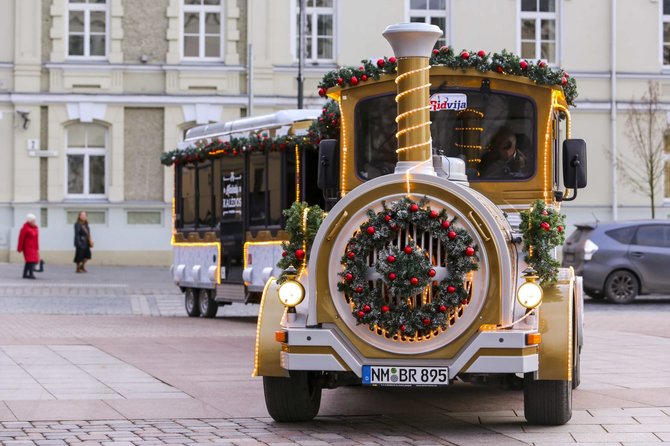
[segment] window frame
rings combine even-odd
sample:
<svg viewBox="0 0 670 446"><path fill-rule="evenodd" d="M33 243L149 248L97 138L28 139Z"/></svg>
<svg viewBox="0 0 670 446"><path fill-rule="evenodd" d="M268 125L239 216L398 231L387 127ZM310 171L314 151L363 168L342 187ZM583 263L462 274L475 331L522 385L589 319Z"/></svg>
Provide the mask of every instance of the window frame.
<svg viewBox="0 0 670 446"><path fill-rule="evenodd" d="M518 14L517 27L517 54L522 55L522 47L523 43L522 34L522 21L533 19L535 22L535 28L534 47L535 45L534 57L524 59L529 60L542 60L553 67L559 64L560 54L560 16L561 0L554 0L554 12L543 12L539 11L539 0L535 0L538 7L538 11L522 11L522 0L517 0L517 10ZM541 57L542 53L541 47L542 43L541 34L541 20L554 19L554 37L553 41L555 46L554 53L556 60L549 60Z"/></svg>
<svg viewBox="0 0 670 446"><path fill-rule="evenodd" d="M181 60L189 62L220 62L224 61L225 47L225 1L221 0L219 5L207 5L203 4L193 5L189 5L185 4L185 0L180 0L181 7L180 20L180 52ZM215 57L205 56L205 44L207 33L205 33L205 18L207 13L214 13L220 14L219 45L219 56ZM185 32L184 28L185 22L185 15L188 13L199 13L198 46L198 56L187 56L185 53Z"/></svg>
<svg viewBox="0 0 670 446"><path fill-rule="evenodd" d="M664 26L666 23L670 26L670 11L666 14L664 10L664 1L659 1L659 18L660 22L659 31L659 44L660 48L659 55L661 67L665 70L670 70L670 60L666 64L664 56L664 50L666 43L664 39ZM670 48L670 40L667 44Z"/></svg>
<svg viewBox="0 0 670 446"><path fill-rule="evenodd" d="M306 36L306 43L308 38L312 38L312 42L317 42L317 37L318 25L314 25L318 15L326 15L323 11L329 11L332 18L332 27L333 31L332 38L332 58L318 58L318 45L312 44L312 54L317 53L315 58L308 54L305 54L305 62L313 64L331 64L336 62L336 58L338 45L338 0L332 0L334 5L330 7L306 6L306 23L311 20L313 23L311 36ZM298 50L298 32L297 23L299 19L299 7L297 3L301 0L292 0L291 40L291 50L294 62L298 62L299 57Z"/></svg>
<svg viewBox="0 0 670 446"><path fill-rule="evenodd" d="M110 22L109 0L103 4L95 3L89 3L87 0L83 3L71 3L70 0L67 0L66 6L67 16L65 20L65 34L66 40L65 49L65 58L73 60L99 60L103 61L108 59L110 42L109 22ZM90 40L91 36L90 25L90 12L98 12L103 11L105 14L105 43L104 50L105 54L101 56L90 54ZM70 44L70 13L74 11L82 11L84 14L84 29L83 33L84 41L84 55L73 55L69 54Z"/></svg>
<svg viewBox="0 0 670 446"><path fill-rule="evenodd" d="M664 147L662 156L663 168L663 203L670 206L670 132L666 132L664 136Z"/></svg>
<svg viewBox="0 0 670 446"><path fill-rule="evenodd" d="M438 49L443 46L449 45L448 30L450 30L449 22L450 0L444 0L445 4L444 10L434 9L430 9L430 0L426 0L426 9L411 9L411 0L406 0L407 22L411 22L411 17L424 17L424 23L431 24L431 18L444 18L445 27L442 29L443 35L437 41L434 47Z"/></svg>
<svg viewBox="0 0 670 446"><path fill-rule="evenodd" d="M65 128L65 154L64 158L65 168L64 183L65 197L69 199L103 199L107 197L108 189L108 164L109 132L107 127L103 125L95 123L90 123L73 122ZM69 128L77 124L82 124L86 127L91 126L98 126L104 130L104 148L78 147L70 147L69 142ZM83 193L70 193L68 188L69 186L69 168L68 157L71 155L84 155L83 172ZM103 179L104 189L104 193L100 194L96 194L90 193L90 156L103 156L104 160L104 175Z"/></svg>

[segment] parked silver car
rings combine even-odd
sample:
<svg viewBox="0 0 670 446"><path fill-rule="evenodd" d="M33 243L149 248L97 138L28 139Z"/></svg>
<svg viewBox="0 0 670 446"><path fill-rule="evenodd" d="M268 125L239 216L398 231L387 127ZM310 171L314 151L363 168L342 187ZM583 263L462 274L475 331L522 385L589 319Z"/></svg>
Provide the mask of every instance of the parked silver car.
<svg viewBox="0 0 670 446"><path fill-rule="evenodd" d="M670 222L657 220L635 221L601 222L590 224L578 224L576 229L567 240L563 248L563 266L573 266L577 275L583 276L584 293L596 299L603 298L616 303L630 303L638 294L659 293L670 293Z"/></svg>

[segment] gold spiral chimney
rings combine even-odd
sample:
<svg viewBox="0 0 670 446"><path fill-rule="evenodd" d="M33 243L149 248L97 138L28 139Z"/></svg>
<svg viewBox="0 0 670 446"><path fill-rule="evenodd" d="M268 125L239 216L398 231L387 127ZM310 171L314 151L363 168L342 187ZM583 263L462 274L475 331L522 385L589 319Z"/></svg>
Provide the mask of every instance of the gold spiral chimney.
<svg viewBox="0 0 670 446"><path fill-rule="evenodd" d="M431 160L432 149L430 131L429 98L430 94L429 71L429 57L438 38L443 34L439 27L424 23L402 23L388 26L383 34L391 46L398 61L396 82L397 86L397 117L398 131L396 135L398 140L398 162L395 173L403 173L409 170L419 173L435 174Z"/></svg>

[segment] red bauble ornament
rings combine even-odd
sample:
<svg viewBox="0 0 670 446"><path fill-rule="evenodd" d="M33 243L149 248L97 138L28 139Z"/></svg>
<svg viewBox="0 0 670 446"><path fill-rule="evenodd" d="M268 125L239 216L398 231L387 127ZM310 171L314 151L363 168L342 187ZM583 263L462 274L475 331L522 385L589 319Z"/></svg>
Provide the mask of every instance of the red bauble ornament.
<svg viewBox="0 0 670 446"><path fill-rule="evenodd" d="M352 76L350 80L351 85L355 86L356 85L358 84L358 78L356 76Z"/></svg>
<svg viewBox="0 0 670 446"><path fill-rule="evenodd" d="M285 251L282 252L282 257L285 257L289 254Z"/></svg>
<svg viewBox="0 0 670 446"><path fill-rule="evenodd" d="M355 257L355 253L350 251L347 255L347 256L349 259L353 259Z"/></svg>
<svg viewBox="0 0 670 446"><path fill-rule="evenodd" d="M365 305L363 308L363 311L367 313L371 311L371 307L369 305Z"/></svg>
<svg viewBox="0 0 670 446"><path fill-rule="evenodd" d="M429 214L430 218L434 218L433 219L438 217L439 215L439 213L437 211L433 210L431 210Z"/></svg>
<svg viewBox="0 0 670 446"><path fill-rule="evenodd" d="M566 77L563 77L561 81L562 86L563 85L566 85L568 81Z"/></svg>
<svg viewBox="0 0 670 446"><path fill-rule="evenodd" d="M466 60L469 59L470 55L469 52L465 51L463 51L460 55L462 59Z"/></svg>
<svg viewBox="0 0 670 446"><path fill-rule="evenodd" d="M464 298L461 302L462 305L467 305L468 301L465 299Z"/></svg>
<svg viewBox="0 0 670 446"><path fill-rule="evenodd" d="M550 228L548 225L547 227L543 227L543 229L547 232L551 231L550 230Z"/></svg>
<svg viewBox="0 0 670 446"><path fill-rule="evenodd" d="M433 51L432 51L434 55L435 55L439 54L439 50L437 49L433 49Z"/></svg>
<svg viewBox="0 0 670 446"><path fill-rule="evenodd" d="M327 90L324 88L320 88L319 90L319 94L321 97L325 97L327 93Z"/></svg>
<svg viewBox="0 0 670 446"><path fill-rule="evenodd" d="M378 59L377 64L378 67L381 68L383 67L385 63L384 59L380 59L382 58Z"/></svg>
<svg viewBox="0 0 670 446"><path fill-rule="evenodd" d="M558 226L557 229L557 230L559 233L563 231L563 227L562 226Z"/></svg>
<svg viewBox="0 0 670 446"><path fill-rule="evenodd" d="M443 229L446 229L450 227L450 222L445 220L445 221L442 222L441 225Z"/></svg>
<svg viewBox="0 0 670 446"><path fill-rule="evenodd" d="M384 218L386 222L389 222L390 221L392 217L389 215L385 215Z"/></svg>
<svg viewBox="0 0 670 446"><path fill-rule="evenodd" d="M465 254L468 256L473 256L475 252L475 250L471 247L467 247L465 251Z"/></svg>
<svg viewBox="0 0 670 446"><path fill-rule="evenodd" d="M447 309L445 305L441 305L439 308L439 310L440 312L444 313L448 310Z"/></svg>
<svg viewBox="0 0 670 446"><path fill-rule="evenodd" d="M365 314L363 311L359 311L358 313L358 317L361 318L362 318L366 315Z"/></svg>
<svg viewBox="0 0 670 446"><path fill-rule="evenodd" d="M540 61L538 64L539 67L542 68L546 67L547 65L545 61Z"/></svg>
<svg viewBox="0 0 670 446"><path fill-rule="evenodd" d="M388 276L389 280L395 280L397 276L396 275L395 273L389 273Z"/></svg>
<svg viewBox="0 0 670 446"><path fill-rule="evenodd" d="M543 216L547 216L548 214L549 213L545 210L543 210L542 213Z"/></svg>
<svg viewBox="0 0 670 446"><path fill-rule="evenodd" d="M305 257L305 251L301 249L299 249L295 251L296 258L299 260L303 260Z"/></svg>
<svg viewBox="0 0 670 446"><path fill-rule="evenodd" d="M430 269L428 273L429 276L431 277L435 277L436 273L437 272L433 269Z"/></svg>
<svg viewBox="0 0 670 446"><path fill-rule="evenodd" d="M396 63L396 58L392 56L393 57L389 57L388 61L391 63Z"/></svg>
<svg viewBox="0 0 670 446"><path fill-rule="evenodd" d="M381 312L384 313L388 312L389 310L390 312L390 307L386 305L383 305L381 308Z"/></svg>
<svg viewBox="0 0 670 446"><path fill-rule="evenodd" d="M417 286L419 282L418 278L414 277L413 276L410 280L411 285L413 286Z"/></svg>
<svg viewBox="0 0 670 446"><path fill-rule="evenodd" d="M542 222L540 225L542 228L546 230L547 229L550 227L549 223L545 222Z"/></svg>
<svg viewBox="0 0 670 446"><path fill-rule="evenodd" d="M350 273L346 273L345 275L345 279L348 281L352 281L353 279L353 275Z"/></svg>
<svg viewBox="0 0 670 446"><path fill-rule="evenodd" d="M390 255L387 257L387 261L390 263L394 263L396 259L395 256L391 255Z"/></svg>
<svg viewBox="0 0 670 446"><path fill-rule="evenodd" d="M565 78L569 78L570 76L568 72L564 72L563 75Z"/></svg>
<svg viewBox="0 0 670 446"><path fill-rule="evenodd" d="M364 74L361 76L361 80L365 82L366 80L367 82L368 76L365 74Z"/></svg>
<svg viewBox="0 0 670 446"><path fill-rule="evenodd" d="M391 228L393 231L397 231L399 229L397 225L398 224L393 224L392 226L391 224Z"/></svg>
<svg viewBox="0 0 670 446"><path fill-rule="evenodd" d="M424 326L429 326L431 324L431 320L429 318L425 318L424 320L423 318L423 322Z"/></svg>
<svg viewBox="0 0 670 446"><path fill-rule="evenodd" d="M417 212L419 210L419 206L416 204L411 204L409 210L412 212Z"/></svg>
<svg viewBox="0 0 670 446"><path fill-rule="evenodd" d="M357 287L355 291L357 292L355 293L359 293L359 294L363 292L363 288L359 286L360 287Z"/></svg>
<svg viewBox="0 0 670 446"><path fill-rule="evenodd" d="M456 290L456 288L455 287L450 285L450 286L447 287L447 292L450 293L450 294L455 292Z"/></svg>
<svg viewBox="0 0 670 446"><path fill-rule="evenodd" d="M412 254L413 250L414 249L410 246L406 246L404 249L404 252L407 254Z"/></svg>
<svg viewBox="0 0 670 446"><path fill-rule="evenodd" d="M400 327L400 331L404 333L406 330L406 328L404 324L403 323Z"/></svg>
<svg viewBox="0 0 670 446"><path fill-rule="evenodd" d="M498 66L497 68L497 72L499 73L503 73L503 68L502 66Z"/></svg>
<svg viewBox="0 0 670 446"><path fill-rule="evenodd" d="M376 231L374 227L372 226L371 226L366 229L366 230L369 235L371 235L375 234Z"/></svg>
<svg viewBox="0 0 670 446"><path fill-rule="evenodd" d="M479 51L478 51L477 55L481 58L485 57L486 53L485 51L481 50Z"/></svg>
<svg viewBox="0 0 670 446"><path fill-rule="evenodd" d="M523 60L520 61L520 66L522 70L526 70L528 68L528 64L527 61Z"/></svg>
<svg viewBox="0 0 670 446"><path fill-rule="evenodd" d="M340 77L339 77L336 82L337 82L338 85L342 85L344 81L344 79Z"/></svg>
<svg viewBox="0 0 670 446"><path fill-rule="evenodd" d="M454 239L458 236L457 235L455 231L450 231L448 234L448 238L453 240Z"/></svg>

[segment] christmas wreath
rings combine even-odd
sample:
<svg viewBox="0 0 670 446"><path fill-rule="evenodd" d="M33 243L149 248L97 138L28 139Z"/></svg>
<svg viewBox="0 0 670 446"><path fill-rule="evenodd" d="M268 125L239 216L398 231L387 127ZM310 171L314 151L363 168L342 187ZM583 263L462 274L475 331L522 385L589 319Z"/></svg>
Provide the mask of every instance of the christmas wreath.
<svg viewBox="0 0 670 446"><path fill-rule="evenodd" d="M348 242L346 250L341 260L343 267L337 289L343 292L351 305L353 315L359 324L366 324L371 328L381 328L389 335L420 336L425 335L439 328L446 329L453 310L469 303L470 296L466 286L466 275L477 268L477 248L468 232L456 224L456 217L449 218L445 209L437 210L431 208L427 196L417 203L407 196L388 205L382 201L381 212L367 211L368 219ZM414 227L416 235L428 233L441 248L442 258L428 258L429 253L402 231ZM373 273L368 262L375 251ZM404 246L396 246L399 240L403 240ZM429 243L421 236L422 243Z"/></svg>
<svg viewBox="0 0 670 446"><path fill-rule="evenodd" d="M318 205L310 206L305 202L299 202L295 201L290 208L284 210L283 213L286 219L285 229L289 234L289 241L282 242L282 257L277 264L277 267L284 270L291 266L298 269L306 264L313 241L326 214ZM287 279L283 271L278 280L280 284Z"/></svg>
<svg viewBox="0 0 670 446"><path fill-rule="evenodd" d="M574 101L577 96L577 88L576 81L570 77L569 73L559 68L553 68L542 60L533 61L524 59L504 49L499 53L490 53L483 50L475 51L464 50L457 52L450 46L444 46L439 49L434 49L429 61L431 66L444 66L454 69L464 70L473 68L483 73L489 71L508 75L523 76L540 85L558 85L562 87L568 105L574 105ZM320 96L326 96L328 88L345 85L355 86L370 79L378 80L382 74L396 74L397 59L393 57L384 57L376 61L362 60L360 67L341 67L326 74L320 83L318 92Z"/></svg>
<svg viewBox="0 0 670 446"><path fill-rule="evenodd" d="M541 283L547 284L556 282L560 263L551 255L554 248L563 244L565 240L565 216L561 214L552 208L547 208L542 200L536 200L528 211L521 212L521 222L519 226L523 236L523 250L525 254L525 261L537 271Z"/></svg>

